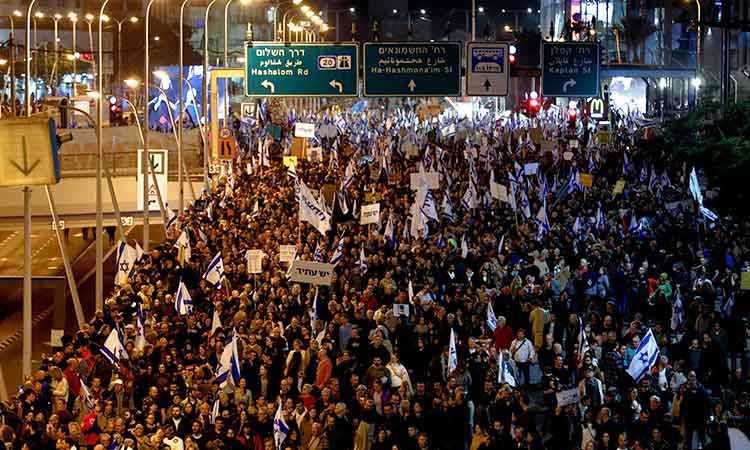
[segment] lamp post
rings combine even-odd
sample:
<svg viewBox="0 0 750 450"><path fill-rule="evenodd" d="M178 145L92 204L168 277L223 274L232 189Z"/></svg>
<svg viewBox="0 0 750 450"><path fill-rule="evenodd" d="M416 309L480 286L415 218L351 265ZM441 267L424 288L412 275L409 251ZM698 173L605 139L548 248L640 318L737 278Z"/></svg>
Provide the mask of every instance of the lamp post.
<svg viewBox="0 0 750 450"><path fill-rule="evenodd" d="M37 49L38 51L37 42L38 42L37 35L37 19L41 19L44 18L44 14L38 10L32 18L33 22L33 51L34 71L34 75L38 77L39 76L38 72Z"/></svg>
<svg viewBox="0 0 750 450"><path fill-rule="evenodd" d="M178 91L179 91L179 98L180 110L177 121L178 135L177 145L178 153L178 200L179 214L184 210L184 193L183 170L187 168L182 167L183 147L182 143L183 127L183 104L184 100L183 87L183 81L187 81L184 77L184 71L183 50L184 44L183 31L184 11L185 7L190 0L183 0L180 7L179 30L179 79L180 79ZM200 116L196 113L199 129L201 129ZM189 178L187 183L190 183Z"/></svg>
<svg viewBox="0 0 750 450"><path fill-rule="evenodd" d="M278 41L278 34L277 21L278 11L281 5L290 4L297 5L301 4L303 0L290 0L286 1L277 2L274 7L273 24L274 41ZM286 20L282 19L282 40L284 40L284 35L283 31L285 28L284 21Z"/></svg>
<svg viewBox="0 0 750 450"><path fill-rule="evenodd" d="M143 248L146 253L149 249L149 215L150 211L148 199L148 169L147 171L149 156L149 113L148 94L150 75L149 46L150 39L149 36L149 16L150 10L155 0L149 0L146 7L145 14L145 25L144 29L145 33L145 57L143 85L144 91L144 128L143 132L144 138L144 152L141 161L141 167L137 170L142 170L143 178Z"/></svg>
<svg viewBox="0 0 750 450"><path fill-rule="evenodd" d="M95 282L96 296L96 310L103 310L103 222L102 197L103 147L102 137L103 129L103 94L103 44L102 31L104 19L104 9L110 0L104 0L101 5L98 20L98 64L95 64L96 70L97 89L100 94L97 100L97 149L98 153L96 179L96 278ZM87 14L90 39L91 41L91 20ZM95 60L92 54L92 60Z"/></svg>
<svg viewBox="0 0 750 450"><path fill-rule="evenodd" d="M207 105L208 99L208 81L209 59L208 47L209 25L210 10L217 0L211 0L206 7L204 20L204 58L202 84L202 114L206 130L208 125L208 109ZM205 133L204 145L204 187L207 194L209 193L208 174L209 153L211 150L209 133ZM211 113L215 113L213 110Z"/></svg>
<svg viewBox="0 0 750 450"><path fill-rule="evenodd" d="M224 11L224 48L223 61L224 67L229 67L228 54L228 33L229 29L228 24L228 14L229 8L233 0L226 0ZM228 97L229 91L228 87L229 83L229 79L225 77L224 82L224 121L223 126L228 128L229 102Z"/></svg>
<svg viewBox="0 0 750 450"><path fill-rule="evenodd" d="M59 47L58 26L58 22L63 16L59 13L53 15L54 33L54 62L52 74L50 78L51 85L53 79L56 81L57 79L57 74L59 70ZM58 84L55 81L54 86Z"/></svg>
<svg viewBox="0 0 750 450"><path fill-rule="evenodd" d="M77 55L76 50L76 35L78 18L76 14L71 12L67 15L72 24L72 51L73 55L72 64L73 73L72 90L72 95L75 96L76 94Z"/></svg>
<svg viewBox="0 0 750 450"><path fill-rule="evenodd" d="M11 86L10 91L10 104L11 117L15 117L16 114L15 103L16 98L15 93L15 55L14 32L14 20L12 15L7 15L10 22L9 47L9 64L10 82ZM15 11L14 15L21 15L20 11Z"/></svg>
<svg viewBox="0 0 750 450"><path fill-rule="evenodd" d="M697 15L698 23L697 28L696 51L696 64L697 70L700 74L701 64L701 42L702 38L701 15L701 5L700 0L695 0L697 7Z"/></svg>
<svg viewBox="0 0 750 450"><path fill-rule="evenodd" d="M132 16L128 18L124 18L119 20L115 19L115 21L117 24L117 68L115 80L121 79L121 58L122 52L121 48L123 24L127 23L128 21L134 24L138 22L138 17Z"/></svg>

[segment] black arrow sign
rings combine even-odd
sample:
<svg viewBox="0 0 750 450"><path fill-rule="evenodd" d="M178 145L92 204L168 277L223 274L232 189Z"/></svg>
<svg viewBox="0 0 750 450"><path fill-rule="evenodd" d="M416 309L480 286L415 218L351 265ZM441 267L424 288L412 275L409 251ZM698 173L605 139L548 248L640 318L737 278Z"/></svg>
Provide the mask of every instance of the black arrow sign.
<svg viewBox="0 0 750 450"><path fill-rule="evenodd" d="M18 163L14 161L9 162L20 172L25 176L29 176L40 162L39 158L29 166L28 161L28 157L26 145L26 138L22 136L22 146L23 164L22 168Z"/></svg>
<svg viewBox="0 0 750 450"><path fill-rule="evenodd" d="M483 85L486 91L489 91L491 89L492 85L489 80L490 79L486 79Z"/></svg>

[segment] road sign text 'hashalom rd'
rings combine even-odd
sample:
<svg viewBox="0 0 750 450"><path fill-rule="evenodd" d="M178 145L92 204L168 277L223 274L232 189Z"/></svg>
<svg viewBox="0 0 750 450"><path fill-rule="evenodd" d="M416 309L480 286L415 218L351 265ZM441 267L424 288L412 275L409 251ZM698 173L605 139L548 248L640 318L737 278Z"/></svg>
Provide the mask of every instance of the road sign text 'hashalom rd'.
<svg viewBox="0 0 750 450"><path fill-rule="evenodd" d="M291 44L264 42L246 44L246 95L267 97L314 96L337 97L358 95L358 47L356 43L333 44L309 43Z"/></svg>
<svg viewBox="0 0 750 450"><path fill-rule="evenodd" d="M425 43L410 42L406 43L364 43L364 96L461 96L461 44L456 42Z"/></svg>

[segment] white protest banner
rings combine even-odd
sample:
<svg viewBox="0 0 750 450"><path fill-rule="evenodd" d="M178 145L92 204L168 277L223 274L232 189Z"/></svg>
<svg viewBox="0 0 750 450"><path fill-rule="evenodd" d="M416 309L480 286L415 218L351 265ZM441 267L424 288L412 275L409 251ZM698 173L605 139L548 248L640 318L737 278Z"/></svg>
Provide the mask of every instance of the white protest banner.
<svg viewBox="0 0 750 450"><path fill-rule="evenodd" d="M577 404L580 400L580 395L578 389L575 388L562 391L556 393L557 401L558 406L562 407L573 404Z"/></svg>
<svg viewBox="0 0 750 450"><path fill-rule="evenodd" d="M322 147L313 147L307 149L307 159L310 161L317 162L321 162L323 159Z"/></svg>
<svg viewBox="0 0 750 450"><path fill-rule="evenodd" d="M490 187L490 191L492 198L505 202L509 201L508 200L507 193L507 187L499 183L491 182Z"/></svg>
<svg viewBox="0 0 750 450"><path fill-rule="evenodd" d="M320 262L310 261L305 261L297 259L293 261L291 269L291 281L295 282L308 283L314 285L321 285L330 286L332 282L332 278L334 267L334 265Z"/></svg>
<svg viewBox="0 0 750 450"><path fill-rule="evenodd" d="M539 163L526 163L524 166L524 171L525 175L535 175L537 172L539 167Z"/></svg>
<svg viewBox="0 0 750 450"><path fill-rule="evenodd" d="M379 203L373 203L375 204L362 205L361 210L360 223L361 225L370 224L377 224L379 221L380 206Z"/></svg>
<svg viewBox="0 0 750 450"><path fill-rule="evenodd" d="M403 316L408 318L409 314L409 305L407 304L393 304L393 313L395 317Z"/></svg>
<svg viewBox="0 0 750 450"><path fill-rule="evenodd" d="M262 250L259 249L247 250L245 257L247 264L247 272L251 274L256 274L262 272L262 262L264 254Z"/></svg>
<svg viewBox="0 0 750 450"><path fill-rule="evenodd" d="M280 245L279 258L279 262L285 262L290 263L292 262L296 252L296 245Z"/></svg>
<svg viewBox="0 0 750 450"><path fill-rule="evenodd" d="M315 124L310 123L295 122L295 132L294 136L302 138L315 138Z"/></svg>
<svg viewBox="0 0 750 450"><path fill-rule="evenodd" d="M429 189L439 189L440 181L440 174L437 172L424 172L420 173L419 172L415 173L411 173L410 176L411 190L418 190L421 185L421 177L424 177L425 180Z"/></svg>

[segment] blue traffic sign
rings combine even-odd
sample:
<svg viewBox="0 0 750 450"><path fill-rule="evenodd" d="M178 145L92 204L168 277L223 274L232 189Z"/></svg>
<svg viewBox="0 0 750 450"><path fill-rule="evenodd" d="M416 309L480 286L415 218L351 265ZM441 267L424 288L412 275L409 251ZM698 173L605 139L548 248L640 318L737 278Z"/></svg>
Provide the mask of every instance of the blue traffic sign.
<svg viewBox="0 0 750 450"><path fill-rule="evenodd" d="M406 43L364 43L364 96L376 97L399 96L461 96L461 44L456 42L425 43L415 42Z"/></svg>
<svg viewBox="0 0 750 450"><path fill-rule="evenodd" d="M276 97L341 97L358 95L358 45L354 43L331 44L313 43L297 43L254 42L246 44L245 73L245 88L247 96Z"/></svg>
<svg viewBox="0 0 750 450"><path fill-rule="evenodd" d="M560 97L596 97L599 92L600 52L598 43L588 42L544 42L543 47L542 76L541 87L543 96Z"/></svg>

